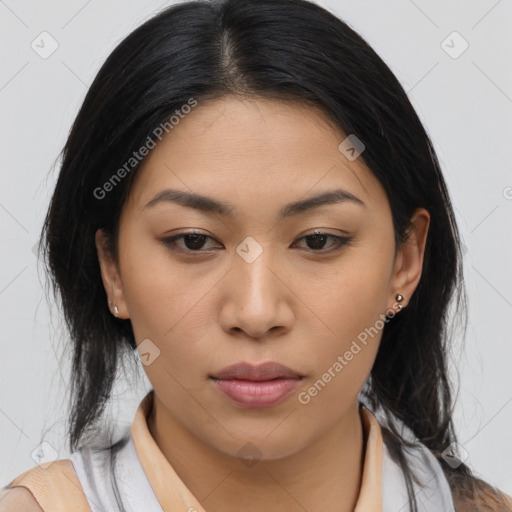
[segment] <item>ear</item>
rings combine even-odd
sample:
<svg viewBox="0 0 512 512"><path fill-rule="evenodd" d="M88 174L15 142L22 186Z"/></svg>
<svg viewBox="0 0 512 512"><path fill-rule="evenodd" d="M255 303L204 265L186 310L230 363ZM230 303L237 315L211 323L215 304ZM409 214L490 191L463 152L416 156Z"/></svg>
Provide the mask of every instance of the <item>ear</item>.
<svg viewBox="0 0 512 512"><path fill-rule="evenodd" d="M100 266L103 285L107 296L107 304L112 314L118 318L124 319L129 318L123 291L121 278L119 272L118 267L111 253L108 248L108 235L102 229L98 229L95 234L95 242ZM115 314L114 306L118 307L118 315Z"/></svg>
<svg viewBox="0 0 512 512"><path fill-rule="evenodd" d="M390 309L396 310L397 302L394 296L398 293L404 296L404 300L400 304L405 307L413 294L421 278L424 253L430 221L430 214L425 208L417 208L411 218L412 226L408 232L407 240L399 247L395 261L395 267L393 273L391 285L393 292Z"/></svg>

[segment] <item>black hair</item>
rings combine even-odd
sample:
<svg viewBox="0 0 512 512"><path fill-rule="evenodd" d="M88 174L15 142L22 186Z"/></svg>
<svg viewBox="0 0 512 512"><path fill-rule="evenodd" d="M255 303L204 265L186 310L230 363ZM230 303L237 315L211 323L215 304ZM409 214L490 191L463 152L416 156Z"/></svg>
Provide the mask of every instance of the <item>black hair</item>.
<svg viewBox="0 0 512 512"><path fill-rule="evenodd" d="M184 106L230 96L298 101L318 109L345 134L355 134L366 147L360 157L384 187L390 203L396 245L406 241L414 209L425 207L431 215L421 279L406 308L385 325L378 353L363 393L373 409L403 421L439 460L454 492L456 481L472 478L470 469L463 463L454 468L444 462L442 452L456 440L452 419L452 391L446 364L450 346L449 306L454 304L456 316L466 326L466 296L464 287L460 238L445 181L432 143L401 84L371 46L346 23L321 6L306 0L198 0L182 2L166 8L130 33L107 58L90 87L63 148L61 169L42 232L45 256L55 296L58 292L73 346L72 399L69 423L69 447L75 450L85 432L96 422L108 402L121 355L134 352L136 345L130 320L114 318L107 306L94 239L99 227L109 234L109 250L117 260L117 237L121 209L140 165L133 153L157 136L159 126L169 127L169 119ZM418 510L412 490L412 475L402 451L408 443L390 422L383 435L393 457L403 468L411 498L411 510Z"/></svg>

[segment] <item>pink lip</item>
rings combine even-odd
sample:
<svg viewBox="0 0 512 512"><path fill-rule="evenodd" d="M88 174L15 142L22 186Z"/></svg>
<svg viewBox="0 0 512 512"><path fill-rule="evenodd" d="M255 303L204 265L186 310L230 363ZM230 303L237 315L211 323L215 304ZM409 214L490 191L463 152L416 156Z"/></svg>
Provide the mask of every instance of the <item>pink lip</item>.
<svg viewBox="0 0 512 512"><path fill-rule="evenodd" d="M297 388L303 377L289 368L278 363L270 362L254 366L248 363L243 363L232 365L211 376L218 389L235 404L247 407L268 407L280 403Z"/></svg>
<svg viewBox="0 0 512 512"><path fill-rule="evenodd" d="M274 380L262 381L255 381L232 379L234 380L224 380L214 379L218 389L236 404L246 407L267 407L278 404L286 398L300 383L301 379L295 379L279 378Z"/></svg>
<svg viewBox="0 0 512 512"><path fill-rule="evenodd" d="M242 362L227 367L212 375L213 378L226 380L233 379L237 379L257 381L270 380L277 378L288 378L295 379L303 377L300 374L281 364L274 362L268 362L257 365L253 365L246 362Z"/></svg>

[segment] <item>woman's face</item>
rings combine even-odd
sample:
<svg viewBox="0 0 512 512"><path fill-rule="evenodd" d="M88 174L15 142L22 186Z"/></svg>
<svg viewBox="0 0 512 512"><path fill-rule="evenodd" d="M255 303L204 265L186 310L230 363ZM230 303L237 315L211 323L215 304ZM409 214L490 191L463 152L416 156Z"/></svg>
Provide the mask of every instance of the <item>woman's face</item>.
<svg viewBox="0 0 512 512"><path fill-rule="evenodd" d="M424 210L416 210L414 237L396 255L390 207L383 188L356 153L338 148L347 137L309 106L260 99L241 101L231 97L198 105L176 125L147 156L135 180L120 221L118 266L106 259L97 240L106 293L119 310L119 318L130 318L146 373L169 418L215 449L234 456L249 441L269 460L299 452L356 408L358 395L369 374L378 349L386 312L399 314L395 294L402 293L405 306L419 281L429 216ZM298 380L281 380L290 393L284 397L257 383L251 396L225 382L227 388L242 392L230 399L213 377L226 367L243 361L254 365L269 361L281 363L302 377ZM187 198L190 193L209 198L194 208L191 200L173 201L170 189ZM309 200L329 193L336 201ZM265 400L254 396L257 392L270 393ZM178 237L193 232L196 236Z"/></svg>

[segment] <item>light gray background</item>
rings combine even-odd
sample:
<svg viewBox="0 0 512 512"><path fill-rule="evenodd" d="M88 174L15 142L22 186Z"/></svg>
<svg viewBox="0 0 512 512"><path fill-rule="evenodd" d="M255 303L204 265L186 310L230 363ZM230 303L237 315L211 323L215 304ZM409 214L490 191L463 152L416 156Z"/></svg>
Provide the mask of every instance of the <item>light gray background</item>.
<svg viewBox="0 0 512 512"><path fill-rule="evenodd" d="M460 388L455 417L460 439L469 456L467 462L483 478L512 495L512 335L512 280L511 263L512 178L510 155L512 129L512 38L512 6L510 0L463 2L395 0L390 2L326 0L319 3L343 18L370 43L402 82L433 140L445 173L466 248L465 261L470 320L465 349L454 345L451 371L460 373ZM0 312L1 338L0 375L0 486L36 463L30 456L42 441L55 448L59 458L67 457L64 435L68 387L68 357L66 333L55 307L46 303L43 272L33 252L59 168L58 155L90 83L109 53L122 38L169 2L113 0L34 1L0 0L0 124L2 148L0 179ZM111 411L123 426L129 424L139 401L149 387L141 369L135 385L120 379ZM58 49L45 60L30 47L45 30L58 42ZM455 30L470 44L465 52L453 59L441 44ZM464 43L452 36L443 45L458 53Z"/></svg>

